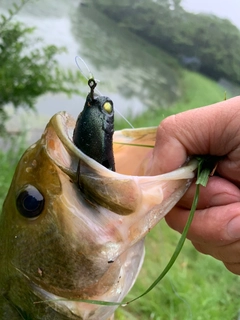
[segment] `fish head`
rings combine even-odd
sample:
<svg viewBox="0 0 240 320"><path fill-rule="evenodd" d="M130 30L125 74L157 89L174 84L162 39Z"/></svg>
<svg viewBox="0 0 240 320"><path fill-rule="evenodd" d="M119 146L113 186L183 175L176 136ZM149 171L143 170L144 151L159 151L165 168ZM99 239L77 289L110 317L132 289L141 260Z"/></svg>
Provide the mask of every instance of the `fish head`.
<svg viewBox="0 0 240 320"><path fill-rule="evenodd" d="M109 170L84 154L71 142L76 121L64 111L51 118L40 140L28 149L19 162L0 217L0 251L1 255L0 276L1 291L18 310L25 312L34 319L38 313L41 319L50 319L55 313L59 315L59 319L106 319L116 310L115 306L92 305L78 300L87 299L121 302L134 283L142 264L144 255L144 239L146 235L178 201L189 187L196 168L196 161L171 173L150 177L132 174L146 154L145 148L134 158L135 151L125 153L123 146L115 144L115 154L117 173ZM116 132L116 140L135 141L155 140L156 128ZM122 164L132 153L133 159L128 161L135 164L134 169ZM124 167L128 169L124 173Z"/></svg>

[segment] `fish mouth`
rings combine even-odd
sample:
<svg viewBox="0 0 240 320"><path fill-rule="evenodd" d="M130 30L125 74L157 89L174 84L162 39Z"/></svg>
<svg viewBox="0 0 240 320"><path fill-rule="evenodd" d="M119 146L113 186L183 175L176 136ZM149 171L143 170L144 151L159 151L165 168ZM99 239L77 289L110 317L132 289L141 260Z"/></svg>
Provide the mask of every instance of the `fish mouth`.
<svg viewBox="0 0 240 320"><path fill-rule="evenodd" d="M43 135L45 139L46 149L49 156L58 167L82 190L88 200L121 215L128 215L137 211L145 192L149 197L158 198L158 204L163 197L162 191L158 187L158 182L164 181L181 181L180 184L175 182L174 191L180 187L186 191L192 178L195 176L195 170L197 166L197 160L192 161L186 166L170 173L154 176L139 176L124 174L112 171L106 168L102 165L85 154L74 145L73 140L73 132L75 128L76 122L67 112L61 112L53 116ZM135 135L139 135L139 129L123 130L115 132L113 142L122 138L124 139L130 135L135 139ZM146 128L148 133L155 130ZM140 159L135 159L137 165ZM115 157L119 155L116 152ZM150 188L154 185L153 190ZM127 154L123 155L127 158Z"/></svg>
<svg viewBox="0 0 240 320"><path fill-rule="evenodd" d="M62 183L63 193L67 199L74 201L78 196L80 202L83 196L85 201L80 210L80 206L77 214L80 219L86 219L91 220L90 224L96 225L101 227L104 240L100 241L101 244L106 242L106 232L111 240L112 245L108 252L114 252L111 257L108 254L108 261L113 260L122 252L142 239L172 208L180 199L189 187L195 175L195 171L197 167L197 160L192 160L181 168L171 172L154 176L144 176L124 174L112 171L108 169L96 161L89 157L76 147L73 142L73 132L75 128L76 122L67 112L61 112L53 116L46 128L41 143L45 148L48 155L54 163L67 178ZM157 129L149 128L142 129L122 130L114 132L113 141L122 139L130 139L130 141L142 141L141 136L145 137L149 135L155 139ZM115 248L116 233L122 239L121 250L119 248L119 242ZM115 160L122 149L114 149ZM72 190L73 184L78 191L74 198ZM86 215L86 208L90 203L90 209ZM126 159L130 153L123 153ZM142 160L135 159L136 165ZM96 238L101 238L99 231ZM118 168L118 162L115 167ZM146 152L147 148L143 148ZM72 224L71 228L75 228Z"/></svg>

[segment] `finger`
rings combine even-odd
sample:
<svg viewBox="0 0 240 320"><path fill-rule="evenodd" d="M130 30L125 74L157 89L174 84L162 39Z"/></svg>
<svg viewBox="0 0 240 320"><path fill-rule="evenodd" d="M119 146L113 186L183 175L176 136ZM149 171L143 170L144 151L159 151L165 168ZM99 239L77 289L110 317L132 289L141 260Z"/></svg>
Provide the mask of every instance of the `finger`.
<svg viewBox="0 0 240 320"><path fill-rule="evenodd" d="M240 148L235 157L235 153L231 154L233 150L238 149L240 137L240 128L239 124L240 114L239 108L240 104L240 97L236 97L210 106L191 110L166 118L160 124L157 131L156 143L149 168L150 174L157 174L171 171L182 165L186 161L187 155L206 154L221 156L229 154L231 155L230 161L240 159ZM225 172L224 164L219 170Z"/></svg>
<svg viewBox="0 0 240 320"><path fill-rule="evenodd" d="M228 154L224 160L219 161L216 172L221 176L233 182L236 186L240 187L240 146L238 146L238 147ZM239 138L239 143L240 141L240 136Z"/></svg>
<svg viewBox="0 0 240 320"><path fill-rule="evenodd" d="M188 233L187 238L194 242L211 245L225 245L229 243L233 242L240 238L240 203L238 202L236 203L230 204L223 206L216 207L212 207L202 210L196 210L195 214ZM189 215L189 210L183 209L179 207L174 207L171 211L166 217L166 220L170 227L176 230L181 233L183 230Z"/></svg>
<svg viewBox="0 0 240 320"><path fill-rule="evenodd" d="M215 258L223 262L227 269L231 272L235 274L240 275L240 246L239 241L237 242L232 243L234 244L229 245L219 248L214 247L210 247L206 245L202 245L198 243L193 243L194 247L201 253L213 256Z"/></svg>
<svg viewBox="0 0 240 320"><path fill-rule="evenodd" d="M240 242L239 240L234 242L227 245L221 246L212 246L200 243L194 242L195 241L192 242L195 248L201 253L210 255L219 260L225 262L223 263L233 264L240 263Z"/></svg>
<svg viewBox="0 0 240 320"><path fill-rule="evenodd" d="M204 209L213 206L221 206L229 204L236 202L240 202L240 190L232 183L220 177L210 177L207 186L205 187L200 186L200 194L197 209ZM196 189L196 185L193 183L187 192L179 202L177 205L190 210L192 203L195 193Z"/></svg>
<svg viewBox="0 0 240 320"><path fill-rule="evenodd" d="M224 264L229 271L237 275L240 275L240 263L233 263L235 264L229 263L224 263Z"/></svg>

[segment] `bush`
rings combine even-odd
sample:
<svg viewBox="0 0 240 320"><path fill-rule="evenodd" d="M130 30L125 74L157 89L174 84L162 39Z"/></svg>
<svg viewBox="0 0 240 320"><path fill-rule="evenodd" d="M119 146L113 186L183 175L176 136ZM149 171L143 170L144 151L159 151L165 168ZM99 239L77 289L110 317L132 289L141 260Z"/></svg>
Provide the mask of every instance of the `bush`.
<svg viewBox="0 0 240 320"><path fill-rule="evenodd" d="M240 31L228 20L219 18L213 15L197 14L186 12L181 6L181 0L126 0L122 1L112 0L93 0L89 2L115 21L121 26L135 33L151 43L161 48L182 61L182 57L193 60L198 61L198 68L202 73L211 77L216 80L220 78L226 78L240 84L240 55L238 54L240 50Z"/></svg>
<svg viewBox="0 0 240 320"><path fill-rule="evenodd" d="M51 92L56 93L63 92L69 95L75 93L79 93L79 83L82 78L80 72L73 73L70 69L65 71L61 70L56 59L57 55L67 51L62 47L57 47L53 45L43 46L42 39L32 37L35 29L27 27L22 23L16 22L12 22L12 18L28 0L22 0L20 5L14 4L13 9L8 10L10 16L1 15L0 20L0 134L4 135L5 129L5 123L8 118L5 106L10 103L16 108L23 107L33 109L37 98L41 95Z"/></svg>

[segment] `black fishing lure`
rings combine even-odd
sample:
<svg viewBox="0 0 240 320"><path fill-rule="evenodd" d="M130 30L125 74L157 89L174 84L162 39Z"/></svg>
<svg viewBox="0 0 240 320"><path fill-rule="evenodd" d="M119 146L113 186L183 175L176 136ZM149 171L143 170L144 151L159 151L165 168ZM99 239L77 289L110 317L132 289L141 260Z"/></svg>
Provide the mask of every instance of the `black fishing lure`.
<svg viewBox="0 0 240 320"><path fill-rule="evenodd" d="M113 151L113 142L112 144L114 129L114 111L113 102L108 97L95 95L94 90L97 84L94 79L91 79L87 82L90 88L90 92L87 97L83 110L78 117L73 135L73 142L78 148L88 156L95 160L110 170L115 171L115 167Z"/></svg>

